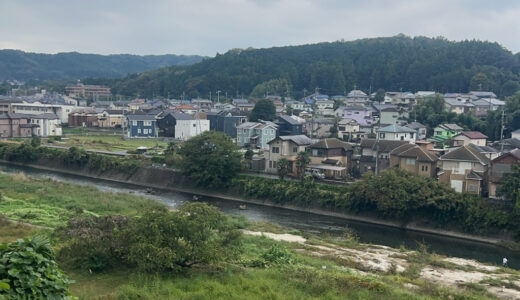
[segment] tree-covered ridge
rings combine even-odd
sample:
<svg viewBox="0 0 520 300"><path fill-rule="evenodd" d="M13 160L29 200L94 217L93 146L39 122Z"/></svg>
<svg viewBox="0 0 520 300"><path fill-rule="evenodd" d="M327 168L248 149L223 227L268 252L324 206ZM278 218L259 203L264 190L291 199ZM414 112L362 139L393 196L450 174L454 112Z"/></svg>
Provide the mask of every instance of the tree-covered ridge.
<svg viewBox="0 0 520 300"><path fill-rule="evenodd" d="M95 77L114 78L126 76L130 73L135 73L175 65L188 65L202 61L203 57L194 55L152 55L142 56L125 54L109 55L85 54L75 52L52 54L30 53L17 50L0 50L0 81L5 80L41 80L58 79L62 80L73 79L75 80L87 77Z"/></svg>
<svg viewBox="0 0 520 300"><path fill-rule="evenodd" d="M250 95L256 86L274 79L283 81L286 88L281 95L302 96L305 88L308 95L318 86L321 92L331 95L342 94L356 87L366 91L382 88L388 91L401 89L405 91L434 90L441 92L467 92L474 76L480 73L484 74L486 78L476 78L484 83L482 88L493 91L500 96L508 96L510 86L520 83L520 56L512 53L496 43L477 41L452 42L443 38L409 37L401 35L396 37L364 39L347 42L342 41L298 46L278 47L266 49L231 50L226 53L193 65L182 70L178 68L167 68L130 76L113 85L114 91L121 94L146 96L157 95L179 95L184 92L191 97L202 96L207 97L210 91L225 91L232 95L239 94Z"/></svg>

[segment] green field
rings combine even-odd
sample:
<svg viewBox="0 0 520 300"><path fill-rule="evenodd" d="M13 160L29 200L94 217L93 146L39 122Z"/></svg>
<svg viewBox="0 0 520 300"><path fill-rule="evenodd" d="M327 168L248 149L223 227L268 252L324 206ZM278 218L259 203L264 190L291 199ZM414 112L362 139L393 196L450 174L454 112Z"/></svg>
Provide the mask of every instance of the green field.
<svg viewBox="0 0 520 300"><path fill-rule="evenodd" d="M168 144L167 142L161 141L154 139L123 139L122 134L120 133L87 132L83 134L67 134L59 141L54 142L53 144L59 146L74 146L92 150L113 151L125 151L134 150L138 147L157 148L160 150L165 149Z"/></svg>

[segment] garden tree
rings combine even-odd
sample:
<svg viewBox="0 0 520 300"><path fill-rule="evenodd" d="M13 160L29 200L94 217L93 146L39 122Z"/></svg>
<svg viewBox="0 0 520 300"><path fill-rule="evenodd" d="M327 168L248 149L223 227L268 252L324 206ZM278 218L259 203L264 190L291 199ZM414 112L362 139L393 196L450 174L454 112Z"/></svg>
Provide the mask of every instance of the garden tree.
<svg viewBox="0 0 520 300"><path fill-rule="evenodd" d="M497 192L497 195L504 198L509 201L510 201L515 205L516 209L520 209L520 166L513 166L512 172L504 176L502 180L501 184Z"/></svg>
<svg viewBox="0 0 520 300"><path fill-rule="evenodd" d="M289 162L287 159L283 158L282 158L278 160L277 165L277 171L278 175L281 180L284 180L285 176L289 173Z"/></svg>
<svg viewBox="0 0 520 300"><path fill-rule="evenodd" d="M218 188L227 187L240 169L241 161L241 156L230 137L221 132L213 131L206 131L199 135L191 138L180 146L178 153L182 156L181 167L182 173L186 176L193 182L198 185L206 187Z"/></svg>
<svg viewBox="0 0 520 300"><path fill-rule="evenodd" d="M252 168L252 161L254 154L252 150L250 149L249 149L244 153L244 157L246 165L247 168L250 169Z"/></svg>
<svg viewBox="0 0 520 300"><path fill-rule="evenodd" d="M385 98L385 90L381 88L376 91L375 100L376 101L379 103L383 102Z"/></svg>
<svg viewBox="0 0 520 300"><path fill-rule="evenodd" d="M514 95L517 91L520 91L520 82L511 80L508 80L502 87L502 92L501 94L506 97Z"/></svg>
<svg viewBox="0 0 520 300"><path fill-rule="evenodd" d="M310 162L310 156L309 152L303 151L302 151L297 154L296 163L297 170L298 176L301 180L303 180L305 176L305 170L307 166Z"/></svg>
<svg viewBox="0 0 520 300"><path fill-rule="evenodd" d="M344 106L344 100L334 100L333 109L335 110L340 107L343 106Z"/></svg>
<svg viewBox="0 0 520 300"><path fill-rule="evenodd" d="M33 148L37 148L38 147L41 145L41 141L40 137L32 137L31 140L31 145Z"/></svg>
<svg viewBox="0 0 520 300"><path fill-rule="evenodd" d="M290 116L294 115L293 114L293 109L291 105L290 104L286 106L286 114Z"/></svg>
<svg viewBox="0 0 520 300"><path fill-rule="evenodd" d="M255 105L251 113L250 117L250 121L254 122L260 120L269 121L273 121L276 117L276 108L274 104L271 100L265 99L260 99Z"/></svg>
<svg viewBox="0 0 520 300"><path fill-rule="evenodd" d="M127 259L143 271L151 272L168 271L179 271L184 268L199 264L219 262L235 258L240 251L241 241L241 232L230 223L228 217L217 209L204 203L186 203L176 211L170 212L166 208L147 212L141 218L134 218L128 227L121 234L127 240L129 245Z"/></svg>
<svg viewBox="0 0 520 300"><path fill-rule="evenodd" d="M69 286L71 282L63 272L59 268L55 260L55 255L48 238L40 234L29 239L21 239L15 242L0 245L0 299L66 299L70 297Z"/></svg>

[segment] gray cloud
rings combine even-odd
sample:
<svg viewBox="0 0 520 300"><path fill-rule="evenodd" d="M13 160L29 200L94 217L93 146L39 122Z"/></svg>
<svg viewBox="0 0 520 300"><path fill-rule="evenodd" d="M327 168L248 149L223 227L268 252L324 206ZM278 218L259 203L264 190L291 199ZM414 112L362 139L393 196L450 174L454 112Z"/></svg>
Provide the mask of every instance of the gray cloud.
<svg viewBox="0 0 520 300"><path fill-rule="evenodd" d="M0 4L0 48L12 48L30 51L52 53L67 51L74 51L105 54L112 53L158 54L166 53L212 55L233 48L284 46L343 39L348 40L367 37L388 36L404 33L408 35L443 36L453 40L476 39L495 41L514 52L520 51L520 1L512 0L493 1L471 0L387 0L346 1L336 0L224 0L203 1L199 0L155 0L147 1L131 0L49 1L27 0L23 1L3 0Z"/></svg>

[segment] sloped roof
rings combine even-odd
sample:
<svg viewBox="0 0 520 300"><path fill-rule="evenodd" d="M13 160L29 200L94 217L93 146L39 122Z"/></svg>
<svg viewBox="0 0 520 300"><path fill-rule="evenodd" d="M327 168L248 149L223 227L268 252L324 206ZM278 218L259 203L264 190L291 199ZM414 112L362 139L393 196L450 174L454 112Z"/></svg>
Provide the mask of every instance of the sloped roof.
<svg viewBox="0 0 520 300"><path fill-rule="evenodd" d="M44 113L42 114L37 115L33 115L27 116L30 118L39 119L43 119L54 120L58 119L57 115L53 113Z"/></svg>
<svg viewBox="0 0 520 300"><path fill-rule="evenodd" d="M278 118L278 120L281 120L286 122L292 125L299 125L302 124L298 122L298 121L294 119L290 116L284 115L280 115Z"/></svg>
<svg viewBox="0 0 520 300"><path fill-rule="evenodd" d="M149 121L156 120L154 115L140 114L134 114L130 115L127 115L128 120L133 121L133 120L140 121Z"/></svg>
<svg viewBox="0 0 520 300"><path fill-rule="evenodd" d="M344 150L348 150L353 149L351 145L338 139L334 138L325 138L327 139L323 139L316 143L309 146L310 148L319 149L326 149L343 148Z"/></svg>
<svg viewBox="0 0 520 300"><path fill-rule="evenodd" d="M290 136L280 136L269 142L268 143L268 144L273 142L277 140L278 139L285 141L289 140L293 142L298 145L308 145L312 144L313 140L312 140L308 137L305 135L294 135Z"/></svg>
<svg viewBox="0 0 520 300"><path fill-rule="evenodd" d="M379 129L378 132L397 133L403 133L401 132L408 133L415 133L416 131L410 128L397 125L393 124Z"/></svg>
<svg viewBox="0 0 520 300"><path fill-rule="evenodd" d="M468 144L470 145L463 146L449 152L444 155L439 159L444 160L467 161L479 163L486 165L490 163L490 159L481 153L480 148L473 144Z"/></svg>
<svg viewBox="0 0 520 300"><path fill-rule="evenodd" d="M379 144L379 151L381 152L388 153L395 149L396 148L404 144L411 144L407 141L393 140L381 140L373 139L362 139L360 145L363 148L375 149L377 144L378 146Z"/></svg>
<svg viewBox="0 0 520 300"><path fill-rule="evenodd" d="M489 137L478 131L464 131L457 135L458 136L463 135L471 139L486 139Z"/></svg>
<svg viewBox="0 0 520 300"><path fill-rule="evenodd" d="M409 157L414 158L418 161L433 163L437 161L439 158L432 153L424 149L417 145L411 144L407 144L409 145L404 145L400 146L392 151L390 155L395 155L399 157Z"/></svg>
<svg viewBox="0 0 520 300"><path fill-rule="evenodd" d="M456 124L451 123L447 124L441 124L436 127L439 127L446 130L462 130L464 129Z"/></svg>
<svg viewBox="0 0 520 300"><path fill-rule="evenodd" d="M426 128L426 126L418 122L412 122L404 126L415 130L422 128Z"/></svg>
<svg viewBox="0 0 520 300"><path fill-rule="evenodd" d="M472 170L473 171L471 171L466 175L466 179L481 180L483 180L482 176L481 176Z"/></svg>
<svg viewBox="0 0 520 300"><path fill-rule="evenodd" d="M4 114L0 114L0 118L3 119L24 119L24 118L28 119L28 116L24 114L16 113L2 113Z"/></svg>

